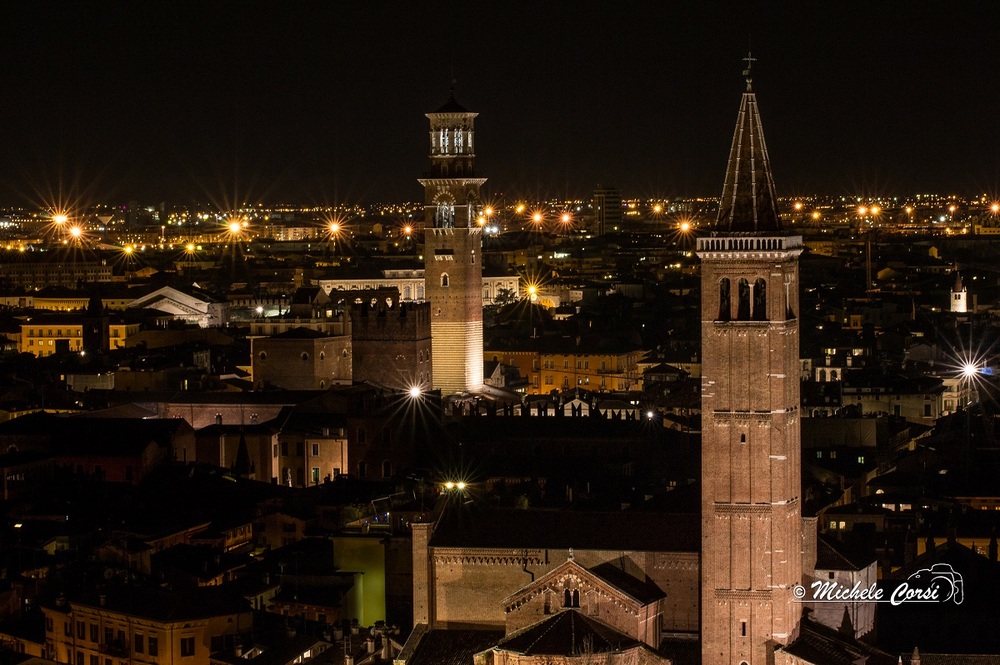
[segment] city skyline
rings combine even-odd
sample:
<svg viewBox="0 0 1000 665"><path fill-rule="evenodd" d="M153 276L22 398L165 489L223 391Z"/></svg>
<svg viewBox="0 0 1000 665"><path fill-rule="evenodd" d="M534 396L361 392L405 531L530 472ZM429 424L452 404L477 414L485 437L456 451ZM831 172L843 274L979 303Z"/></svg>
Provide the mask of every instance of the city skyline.
<svg viewBox="0 0 1000 665"><path fill-rule="evenodd" d="M487 196L530 199L586 197L597 184L614 185L633 197L715 196L735 93L742 88L741 58L753 51L754 89L765 92L763 112L780 128L768 148L779 165L774 177L779 195L861 193L873 196L920 192L995 195L1000 173L1000 127L983 121L1000 96L1000 84L991 70L1000 49L974 3L961 12L918 2L898 13L893 6L781 8L638 4L584 10L565 4L479 4L474 12L448 1L417 7L253 3L248 7L217 3L194 9L51 2L3 8L7 105L0 112L0 200L38 204L102 200L211 200L222 207L253 201L325 204L417 199L425 152L421 117L446 101L453 79L459 103L480 113L477 163L490 184Z"/></svg>

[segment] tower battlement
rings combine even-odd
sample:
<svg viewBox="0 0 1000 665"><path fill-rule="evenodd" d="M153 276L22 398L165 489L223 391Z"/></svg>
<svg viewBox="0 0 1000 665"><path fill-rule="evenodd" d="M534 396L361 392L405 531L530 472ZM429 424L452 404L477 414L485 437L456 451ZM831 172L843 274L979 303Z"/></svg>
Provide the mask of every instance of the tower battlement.
<svg viewBox="0 0 1000 665"><path fill-rule="evenodd" d="M431 335L430 303L398 303L390 306L383 301L373 306L367 303L352 305L351 312L352 336L354 343L369 341L410 341L430 339Z"/></svg>

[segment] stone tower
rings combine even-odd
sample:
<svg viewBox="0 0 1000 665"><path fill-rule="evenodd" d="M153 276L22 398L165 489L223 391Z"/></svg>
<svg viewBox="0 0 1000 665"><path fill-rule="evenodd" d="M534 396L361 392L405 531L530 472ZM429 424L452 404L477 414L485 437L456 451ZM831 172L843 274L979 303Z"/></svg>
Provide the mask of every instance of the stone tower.
<svg viewBox="0 0 1000 665"><path fill-rule="evenodd" d="M442 390L442 395L480 391L483 384L482 265L481 244L482 230L477 221L481 205L479 192L486 179L475 177L474 162L474 120L478 113L466 111L452 96L440 109L426 115L430 122L430 168L426 177L419 180L425 191L424 217L425 295L431 306L432 366L433 388Z"/></svg>
<svg viewBox="0 0 1000 665"><path fill-rule="evenodd" d="M800 457L799 389L798 258L802 250L801 237L788 235L782 229L756 98L746 69L747 90L743 95L729 160L717 223L710 236L697 239L697 252L701 260L703 382L701 608L702 662L706 665L763 665L773 661L773 649L796 638L802 610L793 596L793 587L802 582L802 539Z"/></svg>

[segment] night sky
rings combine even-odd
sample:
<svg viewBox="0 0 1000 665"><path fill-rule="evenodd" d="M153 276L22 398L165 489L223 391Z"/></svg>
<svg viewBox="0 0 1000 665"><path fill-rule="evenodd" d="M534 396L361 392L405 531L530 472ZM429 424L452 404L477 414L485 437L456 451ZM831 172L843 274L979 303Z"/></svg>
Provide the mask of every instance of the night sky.
<svg viewBox="0 0 1000 665"><path fill-rule="evenodd" d="M618 185L626 197L718 196L742 90L741 59L751 47L755 57L754 78L779 195L820 194L908 195L919 192L994 194L1000 189L1000 24L994 2L737 2L589 1L339 2L177 2L146 0L113 3L12 0L0 7L0 204L53 201L193 201L325 204L422 199L418 178L427 161L427 113L444 103L454 74L458 102L482 115L477 119L477 163L491 196L534 199L586 196L598 183Z"/></svg>

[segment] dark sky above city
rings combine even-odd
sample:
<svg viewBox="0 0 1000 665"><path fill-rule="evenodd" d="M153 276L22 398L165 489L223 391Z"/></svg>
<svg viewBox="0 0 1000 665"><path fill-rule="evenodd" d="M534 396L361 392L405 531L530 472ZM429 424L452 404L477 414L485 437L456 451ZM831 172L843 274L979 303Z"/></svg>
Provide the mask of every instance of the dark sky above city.
<svg viewBox="0 0 1000 665"><path fill-rule="evenodd" d="M650 1L280 2L46 2L3 2L0 15L0 204L62 201L170 201L344 203L422 199L417 179L426 165L428 113L445 102L453 74L459 103L481 113L477 121L477 163L492 197L537 199L587 196L598 183L618 185L626 197L718 196L743 85L741 58L753 48L754 78L779 195L822 194L907 195L919 192L997 194L1000 177L1000 30L993 2L674 2Z"/></svg>

